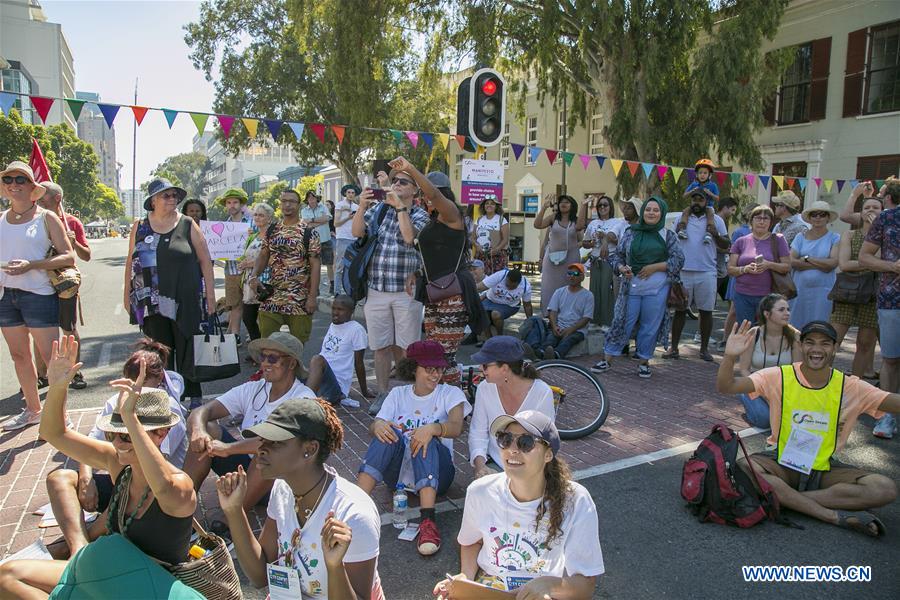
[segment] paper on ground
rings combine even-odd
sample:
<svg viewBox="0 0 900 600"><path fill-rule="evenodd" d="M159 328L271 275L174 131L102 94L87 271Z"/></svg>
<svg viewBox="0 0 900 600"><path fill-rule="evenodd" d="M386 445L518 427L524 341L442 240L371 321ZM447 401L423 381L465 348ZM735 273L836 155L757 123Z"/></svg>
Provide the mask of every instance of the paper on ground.
<svg viewBox="0 0 900 600"><path fill-rule="evenodd" d="M53 559L41 540L36 540L35 542L19 551L7 557L0 561L0 564L13 560L22 560L26 559L35 560L53 560Z"/></svg>

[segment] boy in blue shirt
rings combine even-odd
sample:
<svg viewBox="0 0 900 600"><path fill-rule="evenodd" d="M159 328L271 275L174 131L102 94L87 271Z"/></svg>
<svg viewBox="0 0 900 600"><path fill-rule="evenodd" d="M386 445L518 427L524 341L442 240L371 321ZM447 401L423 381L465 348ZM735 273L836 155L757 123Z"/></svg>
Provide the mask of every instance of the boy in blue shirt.
<svg viewBox="0 0 900 600"><path fill-rule="evenodd" d="M687 239L686 227L690 214L690 198L696 195L700 195L706 199L707 233L704 238L704 244L710 244L717 233L715 227L715 207L719 199L719 191L715 182L711 181L711 177L715 168L714 162L707 158L701 158L695 165L696 179L688 186L684 195L689 201L688 205L684 210L681 219L676 228L676 232L679 238Z"/></svg>

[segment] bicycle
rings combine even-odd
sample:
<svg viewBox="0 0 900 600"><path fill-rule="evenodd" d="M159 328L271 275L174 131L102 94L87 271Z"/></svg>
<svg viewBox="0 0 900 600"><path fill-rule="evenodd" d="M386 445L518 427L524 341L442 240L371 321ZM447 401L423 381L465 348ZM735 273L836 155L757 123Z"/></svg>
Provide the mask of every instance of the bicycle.
<svg viewBox="0 0 900 600"><path fill-rule="evenodd" d="M556 411L556 423L561 439L570 440L578 439L591 434L602 426L609 414L609 402L602 383L586 368L576 363L561 359L549 359L530 363L538 372L541 380L548 384L553 393L554 407ZM477 385L484 379L476 365L463 365L464 383L470 402L474 404Z"/></svg>

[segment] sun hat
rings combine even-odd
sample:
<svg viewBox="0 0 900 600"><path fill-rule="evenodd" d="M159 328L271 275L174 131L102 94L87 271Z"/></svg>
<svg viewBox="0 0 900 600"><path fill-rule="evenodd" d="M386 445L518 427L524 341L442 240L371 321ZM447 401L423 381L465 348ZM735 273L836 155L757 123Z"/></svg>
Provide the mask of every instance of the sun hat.
<svg viewBox="0 0 900 600"><path fill-rule="evenodd" d="M135 408L135 414L139 422L145 430L150 431L157 429L174 426L181 420L181 416L171 410L172 399L166 391L158 388L143 387L137 400ZM96 423L98 430L106 432L129 433L117 408L113 413L101 416Z"/></svg>
<svg viewBox="0 0 900 600"><path fill-rule="evenodd" d="M276 331L266 338L259 338L249 343L248 349L253 359L260 363L260 352L267 349L273 350L292 357L298 362L295 371L296 378L304 378L308 375L303 365L302 357L303 351L303 343L291 334L287 332Z"/></svg>
<svg viewBox="0 0 900 600"><path fill-rule="evenodd" d="M584 264L578 262L574 262L567 265L566 269L575 269L579 271L583 277L586 271Z"/></svg>
<svg viewBox="0 0 900 600"><path fill-rule="evenodd" d="M534 410L526 410L513 415L502 415L495 418L490 427L490 432L493 437L499 432L505 430L511 423L517 423L529 433L547 442L555 457L560 448L560 438L559 433L552 419L542 412Z"/></svg>
<svg viewBox="0 0 900 600"><path fill-rule="evenodd" d="M425 367L436 367L445 368L449 366L443 347L438 342L431 340L424 340L415 342L409 345L406 351L406 357L411 360L415 361L418 366Z"/></svg>
<svg viewBox="0 0 900 600"><path fill-rule="evenodd" d="M830 338L833 342L837 342L838 336L836 331L832 325L825 321L811 321L802 328L800 335L801 340L813 333L819 333L825 335Z"/></svg>
<svg viewBox="0 0 900 600"><path fill-rule="evenodd" d="M350 183L352 184L346 184L340 188L340 196L345 196L347 191L354 190L357 195L361 194L361 189L358 185Z"/></svg>
<svg viewBox="0 0 900 600"><path fill-rule="evenodd" d="M770 200L770 204L782 204L789 208L795 212L799 211L801 208L801 200L792 190L784 190Z"/></svg>
<svg viewBox="0 0 900 600"><path fill-rule="evenodd" d="M262 422L242 431L243 438L259 437L271 441L287 441L296 437L312 440L324 440L328 434L327 418L324 410L317 400L310 398L292 398L284 401Z"/></svg>
<svg viewBox="0 0 900 600"><path fill-rule="evenodd" d="M41 198L47 190L42 184L35 181L33 170L27 163L20 161L12 161L7 166L0 174L1 177L8 175L12 173L19 172L26 176L35 187L32 191L30 199L34 202Z"/></svg>
<svg viewBox="0 0 900 600"><path fill-rule="evenodd" d="M640 215L641 210L643 202L638 196L633 196L627 200L623 198L618 201L621 205L628 204L632 205L637 215Z"/></svg>
<svg viewBox="0 0 900 600"><path fill-rule="evenodd" d="M802 216L806 222L810 222L809 218L809 214L813 212L829 212L829 223L834 222L838 217L838 212L827 202L822 200L818 200L803 211Z"/></svg>
<svg viewBox="0 0 900 600"><path fill-rule="evenodd" d="M245 190L238 188L228 188L222 195L218 197L216 201L224 205L226 199L231 198L235 198L239 200L242 205L248 204L249 198Z"/></svg>
<svg viewBox="0 0 900 600"><path fill-rule="evenodd" d="M148 194L143 204L143 208L148 211L154 210L151 201L153 196L171 189L174 189L178 195L178 201L179 203L185 199L188 193L184 189L174 185L168 179L162 178L158 178L151 181L148 186Z"/></svg>
<svg viewBox="0 0 900 600"><path fill-rule="evenodd" d="M522 361L525 355L525 350L521 341L515 337L503 335L489 338L482 347L481 350L472 355L471 360L477 364L486 364L494 362L512 363Z"/></svg>

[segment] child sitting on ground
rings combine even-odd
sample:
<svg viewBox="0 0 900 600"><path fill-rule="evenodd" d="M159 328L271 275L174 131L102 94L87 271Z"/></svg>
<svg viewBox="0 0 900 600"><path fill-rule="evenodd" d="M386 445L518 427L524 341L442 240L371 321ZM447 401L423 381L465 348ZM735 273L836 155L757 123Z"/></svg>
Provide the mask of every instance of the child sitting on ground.
<svg viewBox="0 0 900 600"><path fill-rule="evenodd" d="M689 201L688 205L684 210L680 221L676 227L676 232L679 238L687 239L686 227L690 214L690 198L701 193L706 199L707 234L703 237L705 245L711 243L716 234L716 229L714 216L715 207L719 199L719 191L716 183L711 180L715 165L709 158L701 158L695 165L696 179L688 185L684 195Z"/></svg>

